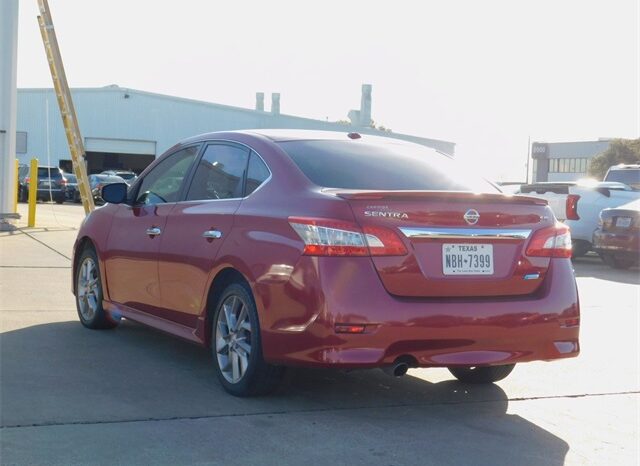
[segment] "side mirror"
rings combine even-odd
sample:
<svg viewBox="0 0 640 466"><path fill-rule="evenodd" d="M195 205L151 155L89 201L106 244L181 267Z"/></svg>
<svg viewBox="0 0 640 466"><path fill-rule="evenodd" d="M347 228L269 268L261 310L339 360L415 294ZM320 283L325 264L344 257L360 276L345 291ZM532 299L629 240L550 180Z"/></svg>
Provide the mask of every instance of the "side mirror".
<svg viewBox="0 0 640 466"><path fill-rule="evenodd" d="M125 203L127 200L127 193L128 185L125 183L113 183L105 185L101 189L101 196L104 201L108 203L116 204Z"/></svg>

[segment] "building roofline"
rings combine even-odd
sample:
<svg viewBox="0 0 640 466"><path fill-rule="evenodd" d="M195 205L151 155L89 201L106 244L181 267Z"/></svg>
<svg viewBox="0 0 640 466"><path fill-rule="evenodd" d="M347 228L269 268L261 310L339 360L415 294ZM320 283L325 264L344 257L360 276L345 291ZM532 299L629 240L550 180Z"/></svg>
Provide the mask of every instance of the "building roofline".
<svg viewBox="0 0 640 466"><path fill-rule="evenodd" d="M204 106L253 114L258 114L261 116L270 118L277 117L282 117L291 118L302 121L326 124L338 130L362 132L366 134L384 136L393 138L395 136L410 138L438 143L450 144L455 147L456 143L450 141L425 137L403 133L381 131L374 128L362 127L321 120L282 113L275 115L270 112L222 104L200 100L146 91L115 85L108 85L103 87L74 87L70 89L73 92L93 93L106 92L123 92L148 96L174 101L200 105ZM53 92L54 88L44 88L18 88L18 92Z"/></svg>
<svg viewBox="0 0 640 466"><path fill-rule="evenodd" d="M565 141L532 141L532 144L565 144L586 143L601 142L603 143L610 142L616 139L625 139L623 138L603 138L601 139L593 140L591 139L587 140Z"/></svg>

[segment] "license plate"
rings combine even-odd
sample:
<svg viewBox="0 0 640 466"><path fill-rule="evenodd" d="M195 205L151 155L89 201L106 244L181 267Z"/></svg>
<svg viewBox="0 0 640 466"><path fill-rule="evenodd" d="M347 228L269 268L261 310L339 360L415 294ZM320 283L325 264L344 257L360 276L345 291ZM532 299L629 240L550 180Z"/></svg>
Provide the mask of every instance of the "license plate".
<svg viewBox="0 0 640 466"><path fill-rule="evenodd" d="M616 227L628 228L631 224L631 217L617 217L616 220Z"/></svg>
<svg viewBox="0 0 640 466"><path fill-rule="evenodd" d="M493 245L487 244L442 244L442 253L443 275L492 275L494 271Z"/></svg>
<svg viewBox="0 0 640 466"><path fill-rule="evenodd" d="M45 188L51 187L51 183L49 182L42 181L44 182L40 182L41 187L47 187Z"/></svg>

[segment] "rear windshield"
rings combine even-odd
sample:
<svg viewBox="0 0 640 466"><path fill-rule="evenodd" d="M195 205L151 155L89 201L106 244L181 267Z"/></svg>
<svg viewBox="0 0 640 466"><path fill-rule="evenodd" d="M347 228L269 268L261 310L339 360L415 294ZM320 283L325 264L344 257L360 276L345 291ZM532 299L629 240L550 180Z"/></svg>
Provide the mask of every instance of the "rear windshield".
<svg viewBox="0 0 640 466"><path fill-rule="evenodd" d="M119 173L116 175L125 180L129 180L137 176L133 173Z"/></svg>
<svg viewBox="0 0 640 466"><path fill-rule="evenodd" d="M640 169L621 169L617 170L610 170L606 178L606 181L615 182L620 182L631 186L638 187L640 184Z"/></svg>
<svg viewBox="0 0 640 466"><path fill-rule="evenodd" d="M54 167L39 167L38 170L38 177L41 178L62 178L62 176L59 169Z"/></svg>
<svg viewBox="0 0 640 466"><path fill-rule="evenodd" d="M278 144L286 152L306 176L315 184L321 187L376 190L429 190L487 192L500 192L496 187L484 179L468 172L465 167L450 158L424 146L393 143L373 143L365 141L348 141L317 140L313 141L285 141Z"/></svg>

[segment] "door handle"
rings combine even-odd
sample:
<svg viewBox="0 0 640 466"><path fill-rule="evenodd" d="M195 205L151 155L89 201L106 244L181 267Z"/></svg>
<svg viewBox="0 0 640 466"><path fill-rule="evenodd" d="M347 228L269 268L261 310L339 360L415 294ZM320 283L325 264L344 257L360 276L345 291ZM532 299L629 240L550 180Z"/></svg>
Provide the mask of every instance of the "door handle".
<svg viewBox="0 0 640 466"><path fill-rule="evenodd" d="M149 228L146 230L146 234L152 237L154 237L161 234L161 229L157 227L151 227L153 228Z"/></svg>
<svg viewBox="0 0 640 466"><path fill-rule="evenodd" d="M203 231L202 237L209 239L218 239L222 237L222 232L214 229L215 230L208 230L204 232Z"/></svg>

